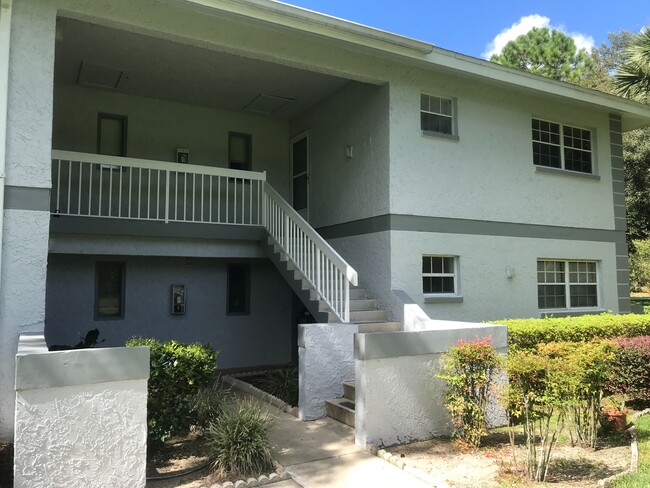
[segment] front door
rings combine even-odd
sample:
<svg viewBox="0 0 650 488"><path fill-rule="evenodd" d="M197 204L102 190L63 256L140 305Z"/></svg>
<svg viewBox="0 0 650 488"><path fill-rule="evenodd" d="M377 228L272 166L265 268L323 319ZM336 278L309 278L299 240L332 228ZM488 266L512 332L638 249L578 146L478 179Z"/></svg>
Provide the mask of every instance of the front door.
<svg viewBox="0 0 650 488"><path fill-rule="evenodd" d="M291 139L290 143L292 183L292 204L295 210L307 221L309 217L309 133L305 132Z"/></svg>

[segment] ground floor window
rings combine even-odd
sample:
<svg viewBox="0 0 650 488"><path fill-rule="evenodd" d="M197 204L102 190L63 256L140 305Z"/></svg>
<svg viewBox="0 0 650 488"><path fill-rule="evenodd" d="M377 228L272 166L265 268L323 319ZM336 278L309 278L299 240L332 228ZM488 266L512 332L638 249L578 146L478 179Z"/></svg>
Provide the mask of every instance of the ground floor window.
<svg viewBox="0 0 650 488"><path fill-rule="evenodd" d="M457 294L458 289L456 257L452 256L430 255L424 255L422 258L422 274L423 292L426 295L441 294Z"/></svg>
<svg viewBox="0 0 650 488"><path fill-rule="evenodd" d="M227 265L227 315L246 315L250 313L250 264L232 263Z"/></svg>
<svg viewBox="0 0 650 488"><path fill-rule="evenodd" d="M558 309L591 308L598 307L598 284L597 261L572 261L543 259L537 261L538 305L539 309Z"/></svg>
<svg viewBox="0 0 650 488"><path fill-rule="evenodd" d="M95 319L99 320L108 319L120 319L124 318L125 276L125 263L114 261L101 261L96 262L95 273Z"/></svg>

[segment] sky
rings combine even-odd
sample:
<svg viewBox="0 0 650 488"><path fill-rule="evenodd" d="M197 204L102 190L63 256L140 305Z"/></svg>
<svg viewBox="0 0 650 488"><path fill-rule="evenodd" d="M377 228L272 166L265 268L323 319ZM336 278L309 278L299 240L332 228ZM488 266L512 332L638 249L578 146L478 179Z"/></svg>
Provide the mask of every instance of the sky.
<svg viewBox="0 0 650 488"><path fill-rule="evenodd" d="M590 48L607 41L607 33L625 30L637 32L646 26L650 26L650 0L590 0L491 0L444 0L284 0L290 4L432 43L436 46L472 56L487 58L493 53L497 52L509 41L535 27L549 27L557 29L573 37L578 47Z"/></svg>

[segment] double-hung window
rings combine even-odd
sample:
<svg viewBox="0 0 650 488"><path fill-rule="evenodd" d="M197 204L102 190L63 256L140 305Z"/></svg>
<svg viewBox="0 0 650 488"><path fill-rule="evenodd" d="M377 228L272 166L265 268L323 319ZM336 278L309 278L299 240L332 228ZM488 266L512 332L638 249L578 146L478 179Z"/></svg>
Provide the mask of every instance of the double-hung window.
<svg viewBox="0 0 650 488"><path fill-rule="evenodd" d="M593 173L592 135L590 130L538 119L532 119L532 131L533 161L535 165L589 174Z"/></svg>
<svg viewBox="0 0 650 488"><path fill-rule="evenodd" d="M421 130L426 133L436 135L455 136L454 104L452 99L423 94L421 96Z"/></svg>
<svg viewBox="0 0 650 488"><path fill-rule="evenodd" d="M579 261L547 260L537 260L538 305L539 309L562 309L595 308L599 306L598 291L599 287L596 261Z"/></svg>
<svg viewBox="0 0 650 488"><path fill-rule="evenodd" d="M426 255L422 257L422 273L423 293L426 295L454 295L458 293L458 285L457 274L456 257L452 256L444 256Z"/></svg>

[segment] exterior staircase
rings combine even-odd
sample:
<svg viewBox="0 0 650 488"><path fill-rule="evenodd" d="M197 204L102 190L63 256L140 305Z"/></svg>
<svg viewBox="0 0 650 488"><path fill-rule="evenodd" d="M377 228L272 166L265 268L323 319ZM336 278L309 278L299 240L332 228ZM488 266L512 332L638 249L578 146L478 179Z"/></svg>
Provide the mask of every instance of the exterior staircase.
<svg viewBox="0 0 650 488"><path fill-rule="evenodd" d="M343 384L344 397L326 401L326 410L327 416L354 428L355 426L355 381L345 381Z"/></svg>

